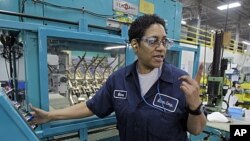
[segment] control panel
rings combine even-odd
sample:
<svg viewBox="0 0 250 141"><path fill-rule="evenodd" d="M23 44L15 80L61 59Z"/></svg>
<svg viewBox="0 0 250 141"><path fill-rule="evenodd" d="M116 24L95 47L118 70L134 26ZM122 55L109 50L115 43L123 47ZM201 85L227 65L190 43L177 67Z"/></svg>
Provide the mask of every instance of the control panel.
<svg viewBox="0 0 250 141"><path fill-rule="evenodd" d="M0 124L0 132L1 132L0 136L1 140L5 141L9 140L32 141L39 141L39 139L36 135L34 131L34 129L38 126L30 123L33 118L33 115L29 112L19 103L9 99L8 94L12 91L7 91L3 88L0 87L0 113L1 117Z"/></svg>

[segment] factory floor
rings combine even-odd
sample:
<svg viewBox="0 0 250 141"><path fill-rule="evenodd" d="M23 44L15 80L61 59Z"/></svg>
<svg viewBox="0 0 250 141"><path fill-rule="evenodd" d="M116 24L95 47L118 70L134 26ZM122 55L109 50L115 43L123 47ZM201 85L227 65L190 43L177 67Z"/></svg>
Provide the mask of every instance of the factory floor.
<svg viewBox="0 0 250 141"><path fill-rule="evenodd" d="M119 141L119 138L118 131L115 127L115 125L109 125L111 126L101 127L97 129L92 129L88 131L88 141ZM70 106L70 104L68 100L63 96L59 94L53 93L52 92L49 96L50 110L61 109ZM72 134L68 134L56 136L50 139L45 139L42 141L80 141L80 139L78 133L70 133Z"/></svg>

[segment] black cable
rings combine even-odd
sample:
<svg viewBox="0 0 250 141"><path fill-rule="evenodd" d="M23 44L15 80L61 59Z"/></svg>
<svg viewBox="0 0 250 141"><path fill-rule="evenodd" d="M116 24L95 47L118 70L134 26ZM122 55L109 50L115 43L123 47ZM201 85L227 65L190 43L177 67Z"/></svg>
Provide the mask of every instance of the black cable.
<svg viewBox="0 0 250 141"><path fill-rule="evenodd" d="M84 12L94 16L106 18L107 17L117 17L114 15L104 15L96 13L90 11L84 10Z"/></svg>
<svg viewBox="0 0 250 141"><path fill-rule="evenodd" d="M222 99L222 104L224 102L226 105L225 113L226 111L227 113L229 106L230 94L228 100L229 101L223 100Z"/></svg>
<svg viewBox="0 0 250 141"><path fill-rule="evenodd" d="M79 11L83 11L83 9L70 7L56 5L51 3L39 0L32 0L33 2L41 4L48 6L54 7L62 9L65 9Z"/></svg>
<svg viewBox="0 0 250 141"><path fill-rule="evenodd" d="M22 0L21 7L22 5L21 12L22 13L24 13L25 9L25 2L28 0Z"/></svg>
<svg viewBox="0 0 250 141"><path fill-rule="evenodd" d="M213 68L212 66L212 62L208 67L208 71L210 76L212 72L211 72Z"/></svg>
<svg viewBox="0 0 250 141"><path fill-rule="evenodd" d="M231 96L233 96L235 92L235 90L231 91L231 93L229 95L227 103L226 102L227 106L226 111L228 111L230 100Z"/></svg>
<svg viewBox="0 0 250 141"><path fill-rule="evenodd" d="M94 73L93 71L94 77L94 82L96 79L96 72L97 68L102 62L106 57L105 55L102 59L101 57L101 61L100 59L99 61L96 65L94 69Z"/></svg>
<svg viewBox="0 0 250 141"><path fill-rule="evenodd" d="M0 14L4 14L14 16L16 16L28 18L36 19L49 21L62 23L75 25L79 25L79 22L68 21L59 19L44 17L31 15L22 13L12 12L13 11L0 10ZM109 27L105 27L93 25L88 25L88 27L97 28L106 30L110 30L115 32L119 32L122 30L115 28ZM118 15L117 17L119 17Z"/></svg>
<svg viewBox="0 0 250 141"><path fill-rule="evenodd" d="M8 83L9 85L10 77L9 79L9 74L7 66L6 59L5 60L5 66L8 79Z"/></svg>
<svg viewBox="0 0 250 141"><path fill-rule="evenodd" d="M80 23L76 22L63 20L59 19L44 17L31 15L20 13L9 11L4 10L0 10L0 14L4 14L8 15L17 16L36 19L43 20L45 20L55 22L70 24L74 25L78 25Z"/></svg>
<svg viewBox="0 0 250 141"><path fill-rule="evenodd" d="M125 59L124 57L123 60L122 60L113 68L112 73L118 68L123 65L120 64L124 64L122 63L126 60Z"/></svg>
<svg viewBox="0 0 250 141"><path fill-rule="evenodd" d="M49 6L58 8L63 9L71 10L76 11L84 12L94 16L101 17L105 17L103 18L108 17L112 17L115 15L107 15L95 13L84 9L84 7L80 8L69 7L56 5L51 3L39 0L31 0L34 1L36 3L38 3Z"/></svg>
<svg viewBox="0 0 250 141"><path fill-rule="evenodd" d="M82 57L78 56L78 57L80 60L79 61L74 68L74 74L73 72L74 76L73 75L74 79L73 77L74 81L76 78L76 73L77 69L82 61L83 61L86 55L86 51Z"/></svg>
<svg viewBox="0 0 250 141"><path fill-rule="evenodd" d="M93 56L93 61L87 66L86 71L84 76L84 80L86 80L87 72L91 65L92 66L98 58L99 56L99 55L98 53L95 59Z"/></svg>
<svg viewBox="0 0 250 141"><path fill-rule="evenodd" d="M205 83L204 80L205 82L204 78L205 80L204 74L205 76L206 64L205 66L206 58L206 50L207 46L206 45L207 45L207 41L206 38L205 39L205 46L203 47L205 47L204 50L204 62L203 75L202 86L203 84L203 89L205 89L204 87L205 85ZM207 31L208 33L207 28L207 23L206 25L206 29L205 30L206 32L205 37L206 37L208 36L207 35ZM207 94L202 91L203 92L202 95L202 103L203 101L203 95L205 94Z"/></svg>
<svg viewBox="0 0 250 141"><path fill-rule="evenodd" d="M227 24L228 20L229 8L227 7L226 17L225 21L224 30L227 31ZM226 5L228 6L229 5L227 1Z"/></svg>
<svg viewBox="0 0 250 141"><path fill-rule="evenodd" d="M24 13L25 9L25 2L28 0L22 0L21 5L21 13ZM20 17L20 18L23 23L23 17Z"/></svg>
<svg viewBox="0 0 250 141"><path fill-rule="evenodd" d="M12 52L13 53L14 51L16 55L12 57L15 57L15 59L20 59L23 55L22 51L20 51L20 46L17 47L19 48L13 48L15 49L12 48L11 50L7 48L5 48L4 46L3 51L0 55L4 58L6 59L10 59L9 53Z"/></svg>
<svg viewBox="0 0 250 141"><path fill-rule="evenodd" d="M115 62L118 57L114 57L116 58L112 61L110 61L112 62L108 64L105 68L103 72L103 79L104 81L106 71L107 71L110 66Z"/></svg>
<svg viewBox="0 0 250 141"><path fill-rule="evenodd" d="M227 7L228 5L227 9L225 22L224 29L225 32L224 33L227 31L227 24L228 20L229 8L228 2L226 2ZM224 45L222 45L222 49L221 56L223 59L224 49Z"/></svg>

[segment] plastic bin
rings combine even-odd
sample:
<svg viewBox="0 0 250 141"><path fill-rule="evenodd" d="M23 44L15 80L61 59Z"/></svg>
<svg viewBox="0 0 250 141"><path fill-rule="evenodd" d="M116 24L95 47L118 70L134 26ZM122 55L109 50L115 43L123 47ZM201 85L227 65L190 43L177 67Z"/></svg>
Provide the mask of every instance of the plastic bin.
<svg viewBox="0 0 250 141"><path fill-rule="evenodd" d="M228 109L228 113L232 118L237 119L242 119L244 114L244 110L242 108L238 107L229 107Z"/></svg>

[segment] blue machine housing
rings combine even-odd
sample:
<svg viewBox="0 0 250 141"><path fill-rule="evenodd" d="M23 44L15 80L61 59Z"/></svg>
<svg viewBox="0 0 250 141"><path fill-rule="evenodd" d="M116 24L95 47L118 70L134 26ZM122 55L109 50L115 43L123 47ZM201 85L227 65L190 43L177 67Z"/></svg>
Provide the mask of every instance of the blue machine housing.
<svg viewBox="0 0 250 141"><path fill-rule="evenodd" d="M28 141L39 141L38 137L36 135L19 113L12 104L9 99L4 92L0 90L0 108L1 118L0 122L1 126L0 130L1 134L1 140L5 141L10 140L15 141L13 140ZM15 133L14 135L12 134Z"/></svg>
<svg viewBox="0 0 250 141"><path fill-rule="evenodd" d="M101 0L83 1L75 0L67 1L47 0L43 2L42 0L19 0L18 2L15 0L3 0L1 2L0 9L6 11L16 12L34 16L39 17L43 17L60 20L68 21L69 24L54 22L45 20L30 18L23 18L2 14L1 19L16 21L20 21L45 25L67 28L73 30L81 31L83 30L78 23L83 19L87 20L88 24L97 26L106 27L106 22L107 18L111 18L115 19L120 16L116 12L113 8L113 0ZM182 6L179 2L171 0L158 1L150 0L145 1L154 4L154 13L165 19L167 24L166 26L168 30L168 37L174 39L178 40L180 39L182 12ZM146 0L126 0L126 1L139 7L140 3ZM134 18L138 16L144 14L139 12L138 15L129 15ZM127 17L126 13L123 17ZM50 6L55 5L57 6Z"/></svg>
<svg viewBox="0 0 250 141"><path fill-rule="evenodd" d="M53 0L19 0L18 2L15 0L2 0L0 7L0 29L9 30L17 30L22 31L21 33L24 44L25 67L26 93L26 102L45 110L49 110L48 85L43 82L48 82L47 57L47 41L48 37L72 39L84 41L97 42L105 44L127 45L127 31L129 27L129 23L121 23L121 29L107 28L107 20L110 18L114 20L118 19L117 11L113 10L113 0L93 0L89 1L85 0L80 1L78 0L63 1ZM36 133L39 138L51 137L60 134L80 131L80 140L87 140L87 129L94 128L117 123L115 117L116 116L112 115L104 119L100 119L95 116L83 119L51 122L43 125L36 129ZM171 0L158 1L152 0L146 0L154 5L154 13L157 14L166 20L168 32L168 38L176 40L180 39L182 12L182 6L179 2ZM177 66L180 66L181 52L185 47L179 46L179 43L175 43L175 45L169 50L177 52ZM127 46L126 51L126 65L131 63L135 60L135 56L131 48ZM138 15L129 15L125 13L122 17L129 19L131 16L134 20L138 16L144 14L139 12ZM141 0L125 0L128 2L139 7ZM199 58L199 49L192 49L186 48L186 50L197 52L196 59ZM22 134L33 134L30 132L26 133L19 131ZM7 111L0 110L1 115ZM10 123L11 121L6 119L4 122ZM16 121L22 124L21 119ZM17 114L13 113L13 116L18 116ZM194 68L197 68L197 64Z"/></svg>

